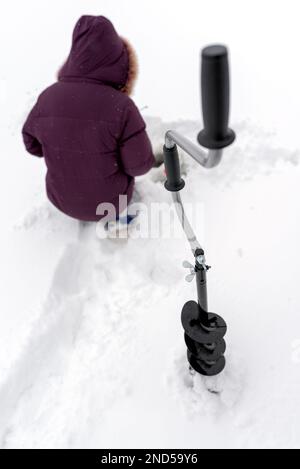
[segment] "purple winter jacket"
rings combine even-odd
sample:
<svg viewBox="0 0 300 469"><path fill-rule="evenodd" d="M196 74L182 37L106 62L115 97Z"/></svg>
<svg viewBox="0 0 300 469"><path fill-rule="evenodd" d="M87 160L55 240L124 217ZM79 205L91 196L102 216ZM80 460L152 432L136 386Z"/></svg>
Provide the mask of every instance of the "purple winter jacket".
<svg viewBox="0 0 300 469"><path fill-rule="evenodd" d="M111 22L102 16L82 16L75 27L70 55L59 73L58 81L43 92L28 117L23 129L23 138L27 151L35 156L44 157L47 167L46 186L49 199L59 209L66 214L80 220L97 221L100 217L96 215L97 206L103 202L111 202L116 208L118 214L118 199L121 194L127 195L129 203L133 191L134 177L148 172L153 165L154 159L150 142L145 130L145 124L136 106L129 96L120 89L125 88L130 76L130 53L125 41L117 34Z"/></svg>

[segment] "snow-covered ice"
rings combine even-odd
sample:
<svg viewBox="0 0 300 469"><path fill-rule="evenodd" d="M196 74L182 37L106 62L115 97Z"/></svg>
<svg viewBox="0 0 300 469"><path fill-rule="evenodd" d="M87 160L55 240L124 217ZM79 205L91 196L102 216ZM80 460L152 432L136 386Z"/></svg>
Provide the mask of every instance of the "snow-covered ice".
<svg viewBox="0 0 300 469"><path fill-rule="evenodd" d="M97 238L94 225L83 226L61 214L47 202L42 190L26 214L16 219L10 230L10 242L30 250L10 259L10 266L23 271L22 287L36 282L46 271L47 287L40 291L36 285L33 296L22 306L22 288L17 311L12 306L2 313L0 404L1 446L6 447L99 447L144 446L212 447L216 446L261 447L297 446L300 433L298 402L300 368L293 345L297 338L297 303L299 296L295 283L300 274L296 256L299 232L295 217L299 208L299 198L290 196L298 190L298 153L272 147L272 138L248 123L235 125L240 139L227 153L221 166L210 173L184 158L187 185L183 195L188 203L196 196L205 206L205 243L209 261L214 267L209 275L211 309L223 315L229 324L227 369L220 377L209 379L189 374L180 321L180 310L185 301L195 297L195 285L184 282L183 258L192 259L185 239L130 239L125 243ZM154 169L150 174L140 179L137 185L146 206L153 201L171 202ZM166 126L157 118L150 118L148 124L154 144L158 146ZM196 123L182 121L171 125L191 137L196 129ZM15 279L8 277L8 285Z"/></svg>
<svg viewBox="0 0 300 469"><path fill-rule="evenodd" d="M232 42L235 59L235 102L241 98L231 124L238 136L236 143L226 151L221 166L207 171L182 154L182 163L186 186L182 194L186 203L200 202L203 213L195 227L206 250L208 263L213 267L209 274L209 309L223 316L228 324L227 345L227 368L220 376L210 379L191 374L188 369L180 319L181 308L186 301L195 298L195 285L184 282L183 259L193 260L184 237L168 240L163 235L158 239L130 239L126 242L97 239L95 225L84 225L64 216L51 206L44 194L42 162L25 154L20 137L20 127L34 97L49 78L48 62L40 55L41 66L36 65L37 56L30 63L34 70L24 69L24 83L4 71L0 72L2 108L6 111L0 115L1 136L5 144L2 154L3 167L0 188L2 221L0 235L1 262L0 357L0 448L300 448L300 320L299 197L300 156L295 131L287 144L286 114L275 118L263 68L261 81L255 76L255 86L270 105L270 123L266 118L266 109L258 109L252 89L246 97L242 52L237 45L241 27L236 23L228 34L221 30L221 40ZM150 100L152 104L145 114L154 149L162 148L164 131L172 127L194 140L200 126L191 108L192 120L179 119L182 108L187 115L192 85L183 86L184 73L169 88L156 86L159 96L156 100L148 82L137 89L137 102L141 108ZM149 207L152 202L172 203L164 188L162 169L154 169L147 176L138 179L137 188L144 204ZM125 14L117 0L103 3L103 11L128 32L132 27L134 39L143 36L140 52L146 51L141 66L155 61L148 46L150 31L128 26L122 16L129 21L130 9ZM49 19L36 1L29 0L29 11L44 20L28 38L28 47L39 50L34 34L40 34L44 48L48 47L48 37L41 30L57 18L53 2L42 2ZM71 17L60 17L57 34L61 41L85 8L82 1L75 0ZM197 73L193 57L184 55L192 39L188 33L180 32L181 46L173 39L177 54L183 55L185 71L190 64L193 73ZM196 49L212 38L211 28L204 24ZM144 12L133 2L142 18L157 18L149 3ZM60 41L56 38L48 60L53 68ZM172 2L174 16L187 19L178 2ZM25 60L19 44L13 42L12 47L21 63ZM26 20L16 19L21 31L27 31L28 12L23 12ZM291 111L289 125L297 130L297 110ZM85 1L94 14L98 11L97 2ZM281 17L276 9L271 33ZM264 36L260 22L255 31L260 39ZM172 123L164 108L168 106L175 117ZM179 94L177 115L172 97ZM6 60L14 72L17 67L7 55ZM61 2L67 14L72 2ZM9 13L14 6L13 1L6 7ZM258 114L265 125L256 122ZM191 18L193 32L196 27ZM221 2L211 2L220 7Z"/></svg>

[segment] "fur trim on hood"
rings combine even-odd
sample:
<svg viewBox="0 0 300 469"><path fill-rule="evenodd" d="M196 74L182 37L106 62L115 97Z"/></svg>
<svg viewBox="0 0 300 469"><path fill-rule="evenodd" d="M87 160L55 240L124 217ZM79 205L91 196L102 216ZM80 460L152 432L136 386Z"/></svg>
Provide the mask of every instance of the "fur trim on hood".
<svg viewBox="0 0 300 469"><path fill-rule="evenodd" d="M129 67L127 81L125 85L121 90L121 91L130 96L133 93L135 84L136 84L139 69L138 64L138 60L137 55L135 50L127 38L121 37L127 51Z"/></svg>

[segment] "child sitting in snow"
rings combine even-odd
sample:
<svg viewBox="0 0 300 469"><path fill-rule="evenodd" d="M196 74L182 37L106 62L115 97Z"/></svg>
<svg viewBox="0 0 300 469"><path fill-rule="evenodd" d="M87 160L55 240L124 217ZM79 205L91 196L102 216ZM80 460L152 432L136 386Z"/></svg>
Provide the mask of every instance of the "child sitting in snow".
<svg viewBox="0 0 300 469"><path fill-rule="evenodd" d="M111 22L103 16L82 16L74 28L71 50L68 59L59 72L58 81L43 92L28 117L23 129L23 139L28 152L39 157L44 156L47 167L46 186L49 199L62 212L79 220L96 221L101 217L96 214L97 206L101 203L110 203L115 206L117 214L126 208L118 205L120 195L127 195L127 203L131 199L134 186L134 177L144 174L152 168L154 161L151 145L145 130L145 124L137 108L129 96L136 78L137 66L135 55L128 42L117 34Z"/></svg>

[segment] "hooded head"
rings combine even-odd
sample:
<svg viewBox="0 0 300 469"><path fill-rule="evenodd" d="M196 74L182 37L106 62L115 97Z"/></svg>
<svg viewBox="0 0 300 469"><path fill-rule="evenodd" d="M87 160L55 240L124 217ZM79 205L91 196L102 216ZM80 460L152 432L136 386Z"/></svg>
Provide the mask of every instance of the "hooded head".
<svg viewBox="0 0 300 469"><path fill-rule="evenodd" d="M79 79L103 83L130 94L137 76L137 62L135 52L127 40L119 36L115 30L111 22L106 18L102 16L82 16L77 23L74 29L71 50L67 60L58 73L58 79L62 81L70 79Z"/></svg>

